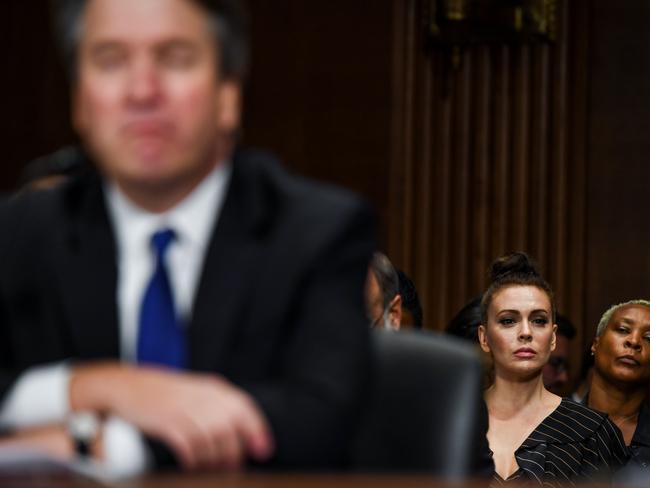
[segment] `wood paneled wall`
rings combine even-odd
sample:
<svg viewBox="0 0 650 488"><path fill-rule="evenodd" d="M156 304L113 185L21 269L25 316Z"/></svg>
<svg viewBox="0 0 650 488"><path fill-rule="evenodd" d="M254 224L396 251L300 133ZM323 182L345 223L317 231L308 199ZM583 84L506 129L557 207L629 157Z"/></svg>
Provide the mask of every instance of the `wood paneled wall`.
<svg viewBox="0 0 650 488"><path fill-rule="evenodd" d="M389 253L416 281L426 313L427 327L443 329L456 311L485 288L489 264L497 255L523 249L540 262L541 269L556 291L559 307L579 323L584 312L583 285L585 234L584 96L577 92L584 69L586 45L571 37L568 24L578 14L562 2L558 40L554 44L476 46L462 50L459 67L451 66L449 53L441 48L425 49L423 39L425 0L395 1L394 114L390 204L391 212Z"/></svg>
<svg viewBox="0 0 650 488"><path fill-rule="evenodd" d="M69 120L68 97L64 74L59 62L51 33L47 0L10 0L2 3L0 18L0 59L2 63L2 75L0 79L0 106L2 110L0 117L0 141L2 145L2 163L0 167L0 193L14 189L23 165L32 159L55 150L74 140Z"/></svg>
<svg viewBox="0 0 650 488"><path fill-rule="evenodd" d="M650 228L648 221L650 186L650 32L647 25L650 14L650 3L646 0L627 0L620 2L609 2L605 0L592 0L590 4L592 23L592 40L590 48L591 70L588 93L589 109L588 139L589 175L587 186L588 230L587 264L585 272L586 295L588 298L586 324L592 332L601 314L611 304L636 298L650 299Z"/></svg>

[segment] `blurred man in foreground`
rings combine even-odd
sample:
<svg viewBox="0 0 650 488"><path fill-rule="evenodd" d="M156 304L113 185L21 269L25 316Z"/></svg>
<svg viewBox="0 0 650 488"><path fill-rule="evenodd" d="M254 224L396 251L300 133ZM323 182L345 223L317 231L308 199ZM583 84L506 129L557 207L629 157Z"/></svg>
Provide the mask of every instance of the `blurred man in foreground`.
<svg viewBox="0 0 650 488"><path fill-rule="evenodd" d="M187 469L236 469L248 461L292 468L332 467L343 463L349 434L354 424L368 369L368 331L365 323L362 290L373 243L371 226L365 207L349 194L291 178L266 155L234 151L247 53L246 24L239 2L228 0L58 0L58 24L72 79L73 121L87 152L90 168L52 191L28 193L11 201L0 213L0 426L11 432L1 442L38 448L65 459L99 459L115 473L130 474L176 461Z"/></svg>

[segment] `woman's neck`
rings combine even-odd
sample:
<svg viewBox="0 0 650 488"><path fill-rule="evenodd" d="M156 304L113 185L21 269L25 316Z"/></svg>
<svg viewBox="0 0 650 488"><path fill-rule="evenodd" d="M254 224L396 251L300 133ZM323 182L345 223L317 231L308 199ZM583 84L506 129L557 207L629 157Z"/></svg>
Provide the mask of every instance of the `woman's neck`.
<svg viewBox="0 0 650 488"><path fill-rule="evenodd" d="M616 419L633 418L638 412L644 400L646 392L644 387L637 388L616 384L608 381L596 371L594 371L588 398L588 406L592 408L606 413L616 421Z"/></svg>
<svg viewBox="0 0 650 488"><path fill-rule="evenodd" d="M494 383L485 393L485 400L492 415L503 416L509 417L526 409L527 406L533 406L537 409L541 404L551 401L551 397L555 397L544 388L541 375L533 377L529 380L524 381L505 378L497 373Z"/></svg>
<svg viewBox="0 0 650 488"><path fill-rule="evenodd" d="M638 416L640 408L645 396L645 388L633 387L629 387L626 385L613 383L594 370L591 386L588 399L588 406L594 409L607 413L612 421L618 426L622 433L626 445L630 445L638 424Z"/></svg>

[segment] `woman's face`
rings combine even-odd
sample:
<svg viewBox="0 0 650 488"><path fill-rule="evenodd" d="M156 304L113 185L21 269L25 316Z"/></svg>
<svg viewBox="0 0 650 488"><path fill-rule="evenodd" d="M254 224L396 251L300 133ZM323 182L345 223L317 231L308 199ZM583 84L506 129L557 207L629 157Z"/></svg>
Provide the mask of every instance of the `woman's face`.
<svg viewBox="0 0 650 488"><path fill-rule="evenodd" d="M479 326L479 339L482 349L492 355L496 375L516 380L526 380L540 374L555 346L556 338L555 333L557 326L553 324L551 302L546 292L534 286L513 285L499 290L493 297L487 311L487 324Z"/></svg>
<svg viewBox="0 0 650 488"><path fill-rule="evenodd" d="M610 381L642 385L650 382L650 308L642 305L627 305L615 311L600 337L595 338L591 348L594 355L596 372Z"/></svg>

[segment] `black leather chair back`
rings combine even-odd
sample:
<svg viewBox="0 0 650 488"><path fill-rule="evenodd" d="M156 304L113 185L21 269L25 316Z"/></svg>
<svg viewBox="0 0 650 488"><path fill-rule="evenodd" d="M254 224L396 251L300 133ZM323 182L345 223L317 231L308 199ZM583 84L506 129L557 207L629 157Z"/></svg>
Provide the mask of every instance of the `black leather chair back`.
<svg viewBox="0 0 650 488"><path fill-rule="evenodd" d="M487 442L485 436L487 429L487 413L482 398L481 386L482 376L481 363L475 348L461 340L440 334L421 332L392 332L382 331L373 334L375 357L376 362L372 389L352 451L352 465L355 470L367 472L426 472L446 480L456 480L475 475L482 466L485 470Z"/></svg>

